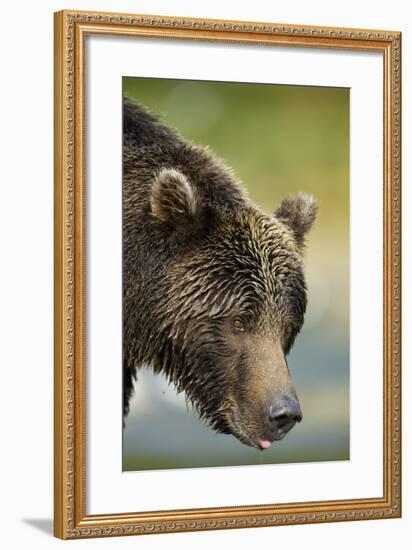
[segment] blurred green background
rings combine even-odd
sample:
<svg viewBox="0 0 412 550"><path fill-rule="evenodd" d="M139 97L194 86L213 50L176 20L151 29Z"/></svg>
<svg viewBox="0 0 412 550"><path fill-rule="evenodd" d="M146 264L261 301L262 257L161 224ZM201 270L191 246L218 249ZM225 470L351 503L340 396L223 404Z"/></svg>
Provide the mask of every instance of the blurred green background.
<svg viewBox="0 0 412 550"><path fill-rule="evenodd" d="M349 436L349 89L339 88L132 78L123 78L124 94L161 117L164 123L174 128L186 139L196 144L208 147L234 169L252 199L270 214L285 195L302 191L315 195L319 205L318 218L307 239L306 268L309 302L304 326L288 358L289 367L298 392L304 418L284 439L263 452L249 448L229 435L216 434L201 422L186 402L161 376L153 376L149 368L139 371L135 394L123 434L123 470L137 470L275 463L342 460L350 459Z"/></svg>

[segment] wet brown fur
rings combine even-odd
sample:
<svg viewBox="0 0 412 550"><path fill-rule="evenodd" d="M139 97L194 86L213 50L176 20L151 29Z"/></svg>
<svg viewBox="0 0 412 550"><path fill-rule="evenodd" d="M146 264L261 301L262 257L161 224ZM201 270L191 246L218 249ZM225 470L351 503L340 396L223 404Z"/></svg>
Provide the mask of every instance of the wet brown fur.
<svg viewBox="0 0 412 550"><path fill-rule="evenodd" d="M207 150L187 143L177 133L161 124L158 119L126 99L124 103L123 176L123 306L124 416L128 413L136 370L143 365L151 365L155 371L164 373L197 409L199 414L217 431L233 434L245 444L256 446L257 437L265 437L265 404L274 394L294 390L285 357L302 325L306 306L306 289L303 270L302 249L305 234L315 219L316 203L305 195L286 199L272 216L264 213L248 200L230 170ZM247 329L240 334L233 331L233 319L241 319Z"/></svg>

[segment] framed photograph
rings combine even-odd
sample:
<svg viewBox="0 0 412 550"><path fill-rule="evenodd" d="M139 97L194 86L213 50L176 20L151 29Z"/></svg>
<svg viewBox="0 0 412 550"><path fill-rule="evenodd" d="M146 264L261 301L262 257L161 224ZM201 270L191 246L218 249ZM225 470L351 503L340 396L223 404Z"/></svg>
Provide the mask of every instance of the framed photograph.
<svg viewBox="0 0 412 550"><path fill-rule="evenodd" d="M388 518L401 516L401 36L399 32L90 12L60 11L55 18L55 535L64 539Z"/></svg>

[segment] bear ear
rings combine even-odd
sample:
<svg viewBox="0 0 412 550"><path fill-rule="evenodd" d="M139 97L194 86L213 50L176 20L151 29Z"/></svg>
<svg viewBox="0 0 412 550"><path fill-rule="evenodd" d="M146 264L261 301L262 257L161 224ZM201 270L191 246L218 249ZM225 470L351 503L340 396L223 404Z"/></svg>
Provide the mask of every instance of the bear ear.
<svg viewBox="0 0 412 550"><path fill-rule="evenodd" d="M198 199L192 185L186 176L178 170L174 169L164 168L156 176L152 186L150 201L150 206L152 214L159 222L177 222L186 218L194 218L198 209Z"/></svg>
<svg viewBox="0 0 412 550"><path fill-rule="evenodd" d="M305 235L311 227L316 217L318 208L315 200L312 196L302 193L298 194L298 195L285 198L281 203L275 213L276 218L283 222L285 224L292 230L299 245L303 244Z"/></svg>

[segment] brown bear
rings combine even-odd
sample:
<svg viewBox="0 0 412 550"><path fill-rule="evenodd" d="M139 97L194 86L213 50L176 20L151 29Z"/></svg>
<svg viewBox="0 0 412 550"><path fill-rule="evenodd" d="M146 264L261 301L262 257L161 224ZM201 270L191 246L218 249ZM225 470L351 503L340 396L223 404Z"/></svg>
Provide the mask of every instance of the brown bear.
<svg viewBox="0 0 412 550"><path fill-rule="evenodd" d="M247 445L262 449L281 439L303 417L285 358L303 324L307 300L303 261L304 237L315 219L317 207L312 197L302 194L284 199L273 214L264 213L246 197L231 171L207 149L188 143L173 130L163 125L157 117L125 98L123 112L123 326L124 419L128 412L137 368L150 364L156 372L161 372L182 392L214 430L232 435Z"/></svg>

